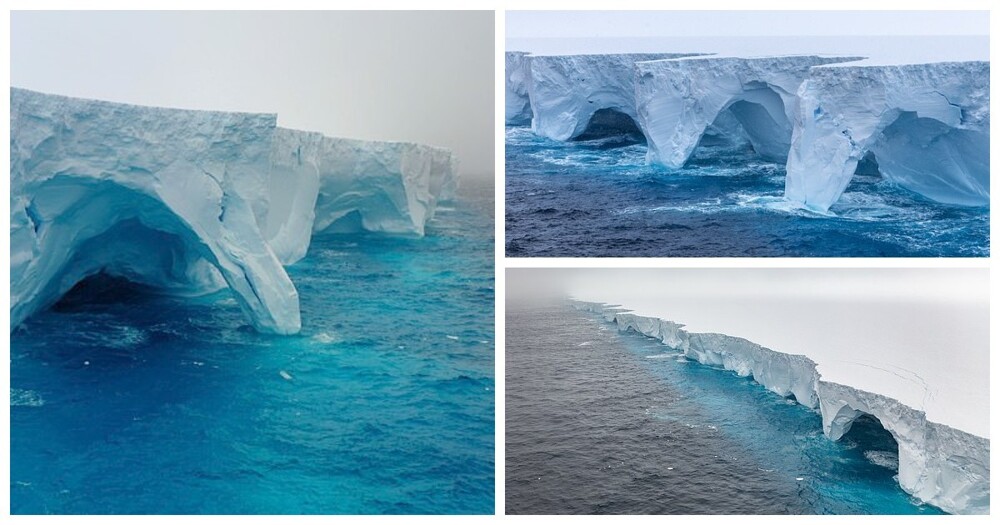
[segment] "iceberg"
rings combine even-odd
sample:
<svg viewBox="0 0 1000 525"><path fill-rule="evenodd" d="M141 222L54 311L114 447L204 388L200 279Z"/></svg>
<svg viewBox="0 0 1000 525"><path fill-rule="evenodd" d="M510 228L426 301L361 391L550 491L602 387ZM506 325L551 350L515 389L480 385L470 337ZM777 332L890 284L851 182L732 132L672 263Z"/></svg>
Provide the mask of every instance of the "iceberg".
<svg viewBox="0 0 1000 525"><path fill-rule="evenodd" d="M875 167L888 180L926 198L943 203L966 206L986 206L989 202L989 62L978 60L897 64L854 56L763 56L750 58L704 54L622 53L577 55L542 55L514 52L506 56L507 124L525 123L529 109L533 133L559 141L580 138L591 125L622 129L638 127L648 144L647 163L682 168L703 138L748 141L763 159L786 164L785 199L796 205L825 213L838 200L860 165Z"/></svg>
<svg viewBox="0 0 1000 525"><path fill-rule="evenodd" d="M721 367L754 380L777 395L794 397L797 402L818 410L822 418L824 435L833 440L838 440L849 431L853 422L865 414L874 416L895 439L899 447L899 468L898 481L903 490L917 498L951 513L966 514L989 514L989 439L940 423L929 421L925 411L884 395L825 379L818 364L807 356L778 352L739 337L717 333L698 333L685 330L684 325L654 316L641 315L620 307L599 302L574 299L570 301L575 308L593 313L616 325L620 332L632 331L658 340L669 347L682 351L686 357L704 364Z"/></svg>
<svg viewBox="0 0 1000 525"><path fill-rule="evenodd" d="M318 133L277 128L271 157L270 208L264 229L270 245L284 265L291 264L304 257L312 236L324 233L363 230L377 232L423 236L426 223L432 218L439 202L452 199L457 191L457 161L449 150L412 143L371 141L327 137Z"/></svg>
<svg viewBox="0 0 1000 525"><path fill-rule="evenodd" d="M838 200L853 176L860 161L868 154L873 155L883 176L901 186L936 201L959 205L984 206L989 204L989 62L971 61L927 64L891 65L839 65L813 68L799 90L800 105L796 116L791 149L788 157L785 197L811 208L825 211Z"/></svg>
<svg viewBox="0 0 1000 525"><path fill-rule="evenodd" d="M690 56L690 54L668 53L639 53L634 54L580 55L528 55L521 58L528 63L520 67L527 69L527 91L533 116L531 124L533 132L542 136L561 141L572 139L581 135L587 128L595 114L602 110L607 114L626 116L634 122L638 119L636 108L634 80L634 67L636 62Z"/></svg>
<svg viewBox="0 0 1000 525"><path fill-rule="evenodd" d="M439 200L453 196L457 186L456 161L447 150L413 144L357 141L276 128L276 115L157 108L65 97L11 88L11 330L33 314L54 304L78 283L97 273L118 277L170 294L200 295L228 287L253 328L265 333L288 334L299 332L301 325L297 290L282 267L304 257L310 239L346 216L357 216L357 227L375 231L421 235Z"/></svg>
<svg viewBox="0 0 1000 525"><path fill-rule="evenodd" d="M763 158L777 162L786 162L791 142L793 122L798 108L797 91L812 66L854 60L855 57L785 56L753 58L721 57L697 57L636 63L636 92L638 121L648 143L647 161L678 169L684 165L705 133L721 118L725 121L737 121L756 152Z"/></svg>

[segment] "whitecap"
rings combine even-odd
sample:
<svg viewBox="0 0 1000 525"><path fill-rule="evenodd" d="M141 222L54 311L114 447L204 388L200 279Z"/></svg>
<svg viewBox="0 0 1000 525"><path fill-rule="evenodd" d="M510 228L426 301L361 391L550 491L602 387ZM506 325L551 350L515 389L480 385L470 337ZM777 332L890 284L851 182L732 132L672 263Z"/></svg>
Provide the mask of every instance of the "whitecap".
<svg viewBox="0 0 1000 525"><path fill-rule="evenodd" d="M12 387L10 390L10 406L36 407L40 407L44 405L45 401L37 392L30 390L17 389Z"/></svg>
<svg viewBox="0 0 1000 525"><path fill-rule="evenodd" d="M104 337L107 346L113 348L125 349L142 344L148 339L147 333L143 330L129 326L113 326L109 328L114 334Z"/></svg>
<svg viewBox="0 0 1000 525"><path fill-rule="evenodd" d="M897 454L889 451L866 450L863 454L869 462L878 466L894 470L898 470L899 466L899 459Z"/></svg>
<svg viewBox="0 0 1000 525"><path fill-rule="evenodd" d="M328 344L340 342L341 338L335 333L322 332L316 334L312 336L311 340L324 344Z"/></svg>

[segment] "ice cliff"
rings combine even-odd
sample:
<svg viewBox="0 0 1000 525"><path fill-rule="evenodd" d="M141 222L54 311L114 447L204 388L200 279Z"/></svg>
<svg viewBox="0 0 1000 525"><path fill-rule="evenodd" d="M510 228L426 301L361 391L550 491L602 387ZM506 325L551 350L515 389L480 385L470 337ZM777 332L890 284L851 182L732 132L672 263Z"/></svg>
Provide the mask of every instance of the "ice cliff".
<svg viewBox="0 0 1000 525"><path fill-rule="evenodd" d="M672 60L661 60L637 63L635 88L639 123L646 137L648 146L647 161L679 169L684 165L707 130L727 111L738 121L756 152L765 159L784 163L790 147L793 123L798 110L797 91L812 66L855 59L849 58L806 56L752 58L718 57L700 57Z"/></svg>
<svg viewBox="0 0 1000 525"><path fill-rule="evenodd" d="M824 213L839 199L865 155L875 160L882 177L936 202L984 207L989 201L989 62L974 61L892 65L872 63L859 57L813 56L775 56L754 58L672 54L535 55L507 53L507 124L524 123L530 109L532 131L555 141L579 138L593 121L615 127L636 122L647 140L647 162L682 168L704 136L748 140L761 158L787 164L785 199Z"/></svg>
<svg viewBox="0 0 1000 525"><path fill-rule="evenodd" d="M527 89L526 76L528 72L526 68L527 61L526 52L505 52L505 123L511 125L530 124L532 114Z"/></svg>
<svg viewBox="0 0 1000 525"><path fill-rule="evenodd" d="M533 130L536 134L557 140L568 140L583 134L592 118L599 110L615 111L637 121L634 81L634 66L635 62L689 56L689 54L666 53L648 54L521 56L528 63L520 65L526 72L525 82L533 118L531 122ZM517 75L513 72L508 78Z"/></svg>
<svg viewBox="0 0 1000 525"><path fill-rule="evenodd" d="M701 363L721 367L752 378L766 388L782 396L790 396L800 403L820 411L825 436L837 441L849 431L853 422L864 414L874 416L895 439L899 448L899 466L898 481L903 490L922 501L936 506L948 512L962 514L989 514L989 440L948 426L928 421L924 412L887 397L823 379L818 372L816 363L804 356L777 352L738 337L709 333L689 333L679 324L658 318L638 315L625 309L594 302L572 301L573 307L600 315L623 332L630 330L651 337Z"/></svg>
<svg viewBox="0 0 1000 525"><path fill-rule="evenodd" d="M369 231L422 236L427 222L433 217L438 201L452 199L457 189L456 162L449 150L411 143L367 141L327 137L318 133L277 128L271 155L270 208L264 227L265 235L278 258L285 264L293 263L305 256L311 237L329 231L348 231L362 229Z"/></svg>
<svg viewBox="0 0 1000 525"><path fill-rule="evenodd" d="M345 227L421 235L439 200L453 195L457 182L453 157L445 150L412 144L355 141L277 128L275 115L166 109L71 98L11 88L11 328L53 304L79 282L98 272L121 277L166 293L194 295L229 287L252 326L263 332L286 334L298 332L301 325L297 291L282 267L304 257L311 237L347 219Z"/></svg>
<svg viewBox="0 0 1000 525"><path fill-rule="evenodd" d="M989 62L953 62L948 63L884 66L848 66L814 67L798 92L800 100L787 166L785 195L789 199L823 211L837 201L849 183L861 159L869 152L873 153L883 176L901 186L939 202L979 206L989 204Z"/></svg>

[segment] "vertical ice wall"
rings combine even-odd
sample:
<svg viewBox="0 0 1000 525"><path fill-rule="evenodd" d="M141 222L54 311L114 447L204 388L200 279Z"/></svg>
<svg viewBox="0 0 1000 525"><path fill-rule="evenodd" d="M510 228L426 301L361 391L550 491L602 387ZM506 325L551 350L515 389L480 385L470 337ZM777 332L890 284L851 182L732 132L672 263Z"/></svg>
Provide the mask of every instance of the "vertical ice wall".
<svg viewBox="0 0 1000 525"><path fill-rule="evenodd" d="M530 123L532 116L531 108L528 95L526 78L528 74L526 67L528 61L525 52L509 51L505 53L505 121L507 125L522 125Z"/></svg>
<svg viewBox="0 0 1000 525"><path fill-rule="evenodd" d="M973 206L988 205L989 198L989 62L954 62L947 63L883 66L830 66L813 68L798 92L801 102L796 118L787 168L785 196L808 207L824 211L837 201L853 177L859 161L869 152L873 153L883 176L903 187L939 202Z"/></svg>

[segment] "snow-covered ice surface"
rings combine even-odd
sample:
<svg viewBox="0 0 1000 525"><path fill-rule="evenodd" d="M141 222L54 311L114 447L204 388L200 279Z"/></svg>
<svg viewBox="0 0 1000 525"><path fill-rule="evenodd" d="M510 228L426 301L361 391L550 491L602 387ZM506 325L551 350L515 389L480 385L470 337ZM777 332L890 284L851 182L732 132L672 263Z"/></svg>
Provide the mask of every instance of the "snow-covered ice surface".
<svg viewBox="0 0 1000 525"><path fill-rule="evenodd" d="M782 270L738 273L734 271L679 272L667 282L651 273L605 275L591 283L578 282L572 290L575 298L619 325L658 339L697 360L748 375L775 392L821 410L826 435L838 440L863 413L874 415L897 440L900 454L899 481L903 489L923 501L954 513L984 513L989 511L989 306L987 272L936 270L870 270L867 278L852 270ZM623 306L610 309L603 304Z"/></svg>
<svg viewBox="0 0 1000 525"><path fill-rule="evenodd" d="M301 324L297 291L282 267L303 257L312 236L335 227L421 235L439 200L453 196L457 183L455 158L446 150L413 144L332 139L319 134L276 128L276 115L167 109L72 98L11 88L11 330L38 310L46 309L86 277L99 273L126 279L164 293L198 295L229 287L252 325L259 331L284 334L299 332Z"/></svg>
<svg viewBox="0 0 1000 525"><path fill-rule="evenodd" d="M956 61L989 60L989 38L985 36L925 36L809 36L723 37L719 36L646 38L515 38L506 40L506 50L548 55L645 53L684 52L749 57L760 56L780 56L793 54L814 55L866 56L866 64L876 65Z"/></svg>

